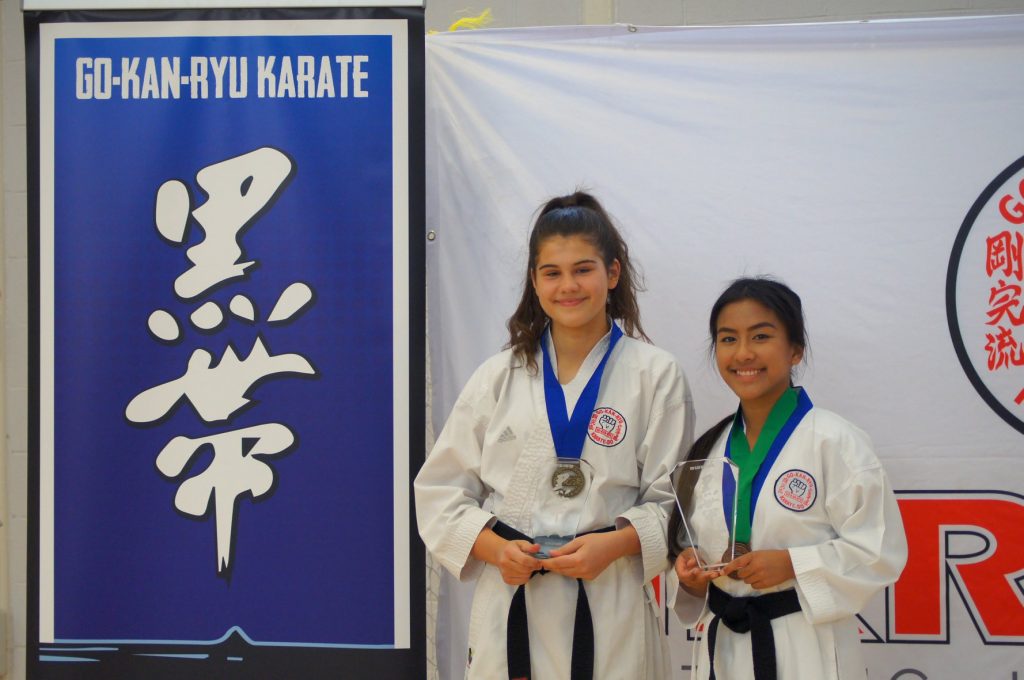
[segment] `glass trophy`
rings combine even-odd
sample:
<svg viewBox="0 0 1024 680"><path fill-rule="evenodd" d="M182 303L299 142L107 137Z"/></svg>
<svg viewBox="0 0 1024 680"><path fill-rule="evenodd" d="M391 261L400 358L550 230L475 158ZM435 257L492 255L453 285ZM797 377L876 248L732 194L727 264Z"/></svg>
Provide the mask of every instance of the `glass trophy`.
<svg viewBox="0 0 1024 680"><path fill-rule="evenodd" d="M541 559L550 557L550 551L564 545L575 538L586 508L594 476L593 468L586 460L569 458L554 458L542 468L531 524L532 535L541 548L536 556Z"/></svg>
<svg viewBox="0 0 1024 680"><path fill-rule="evenodd" d="M710 460L684 461L676 465L671 474L674 493L682 520L676 538L679 549L693 548L700 568L707 571L720 569L737 555L734 529L736 524L739 467L728 458L716 458Z"/></svg>

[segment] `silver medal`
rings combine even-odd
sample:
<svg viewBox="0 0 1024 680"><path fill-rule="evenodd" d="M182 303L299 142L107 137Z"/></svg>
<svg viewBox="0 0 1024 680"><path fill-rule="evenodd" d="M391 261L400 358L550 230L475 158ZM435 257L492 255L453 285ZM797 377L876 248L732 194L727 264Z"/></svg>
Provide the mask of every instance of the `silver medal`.
<svg viewBox="0 0 1024 680"><path fill-rule="evenodd" d="M552 488L555 494L563 498L572 498L580 494L583 490L585 486L585 477L578 464L567 464L565 465L559 465L552 474L551 483Z"/></svg>

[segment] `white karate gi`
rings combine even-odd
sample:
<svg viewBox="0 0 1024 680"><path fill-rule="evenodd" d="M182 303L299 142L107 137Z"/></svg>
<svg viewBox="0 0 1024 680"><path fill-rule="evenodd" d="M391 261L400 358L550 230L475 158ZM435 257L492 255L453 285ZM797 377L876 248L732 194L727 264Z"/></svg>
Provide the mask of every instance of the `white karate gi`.
<svg viewBox="0 0 1024 680"><path fill-rule="evenodd" d="M532 510L541 485L550 485L550 462L556 457L545 405L542 355L537 352L538 372L531 375L507 350L486 361L468 381L414 484L419 531L428 549L456 578L477 580L470 620L466 678L506 679L506 621L515 587L504 583L497 568L469 556L480 530L495 523L494 508L503 522L533 536ZM593 466L594 474L579 532L632 523L640 538L643 554L619 558L594 580L585 583L593 619L595 646L594 680L635 680L670 678L670 661L648 581L667 568L666 522L673 502L668 473L689 445L694 412L682 369L668 353L624 335L613 350L604 373L595 409L610 408L622 417L621 439L611 447L598 444L588 435L581 457ZM533 680L568 680L578 582L574 579L551 573L534 576L526 587ZM606 351L610 334L597 343L571 383L563 386L569 412Z"/></svg>
<svg viewBox="0 0 1024 680"><path fill-rule="evenodd" d="M747 596L795 588L803 611L772 620L779 680L843 680L866 677L854 615L879 591L896 581L907 559L907 545L896 498L866 433L834 413L814 407L804 416L769 471L757 500L751 531L752 549L789 549L796 578L760 592L741 581L722 576L713 583L732 596ZM719 622L714 666L719 680L752 680L751 634L737 634ZM699 627L701 640L694 646L692 680L709 678L707 629L713 615L703 601L679 589L674 608L684 626ZM709 460L723 458L729 433L728 426L709 456ZM785 487L793 479L799 479L796 497Z"/></svg>

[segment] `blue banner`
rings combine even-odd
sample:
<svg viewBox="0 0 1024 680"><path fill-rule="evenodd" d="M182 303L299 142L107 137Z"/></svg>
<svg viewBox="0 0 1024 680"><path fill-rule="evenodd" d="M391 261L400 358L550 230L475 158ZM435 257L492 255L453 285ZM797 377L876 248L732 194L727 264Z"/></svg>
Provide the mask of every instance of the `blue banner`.
<svg viewBox="0 0 1024 680"><path fill-rule="evenodd" d="M39 30L39 585L38 590L40 659L48 660L45 644L215 645L233 635L257 646L394 649L409 647L408 392L408 80L406 20L41 23Z"/></svg>

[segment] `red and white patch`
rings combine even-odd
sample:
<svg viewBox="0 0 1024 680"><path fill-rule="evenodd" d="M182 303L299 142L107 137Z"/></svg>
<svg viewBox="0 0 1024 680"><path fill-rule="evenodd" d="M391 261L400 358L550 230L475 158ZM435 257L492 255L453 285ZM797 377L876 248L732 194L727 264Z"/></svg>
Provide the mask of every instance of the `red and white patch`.
<svg viewBox="0 0 1024 680"><path fill-rule="evenodd" d="M625 418L617 411L608 407L600 407L593 411L588 428L588 434L590 439L597 444L607 447L613 447L620 443L625 437L627 426Z"/></svg>
<svg viewBox="0 0 1024 680"><path fill-rule="evenodd" d="M778 502L785 507L797 512L803 512L810 508L815 502L817 493L816 482L810 474L802 470L795 469L784 472L775 482L775 496Z"/></svg>

